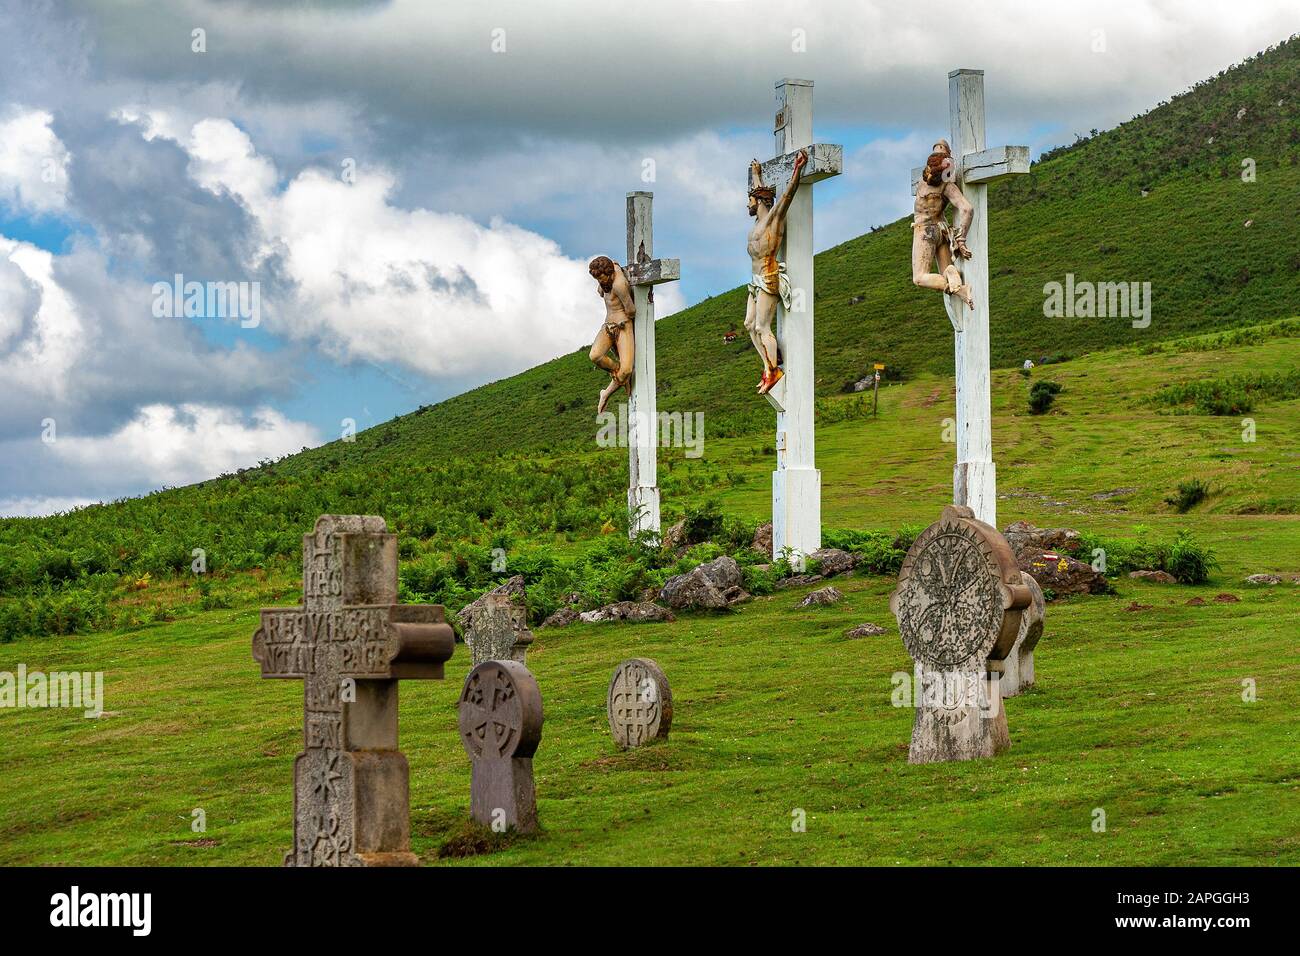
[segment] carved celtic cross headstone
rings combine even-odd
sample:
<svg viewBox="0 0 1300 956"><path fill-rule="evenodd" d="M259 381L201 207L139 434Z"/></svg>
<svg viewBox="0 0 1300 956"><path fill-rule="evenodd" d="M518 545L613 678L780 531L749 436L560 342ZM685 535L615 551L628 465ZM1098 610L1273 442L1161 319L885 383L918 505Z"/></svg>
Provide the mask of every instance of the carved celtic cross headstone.
<svg viewBox="0 0 1300 956"><path fill-rule="evenodd" d="M637 748L658 739L667 739L673 715L672 695L666 676L655 661L647 659L631 659L619 664L611 678L607 698L607 711L609 726L615 742L620 749Z"/></svg>
<svg viewBox="0 0 1300 956"><path fill-rule="evenodd" d="M367 865L416 865L418 860L409 848L409 767L398 747L398 680L403 679L440 679L454 648L454 635L441 606L397 604L397 542L380 517L323 515L303 543L303 606L262 609L260 626L253 638L253 658L261 664L263 678L302 679L305 686L304 750L294 761L294 847L285 857L285 865L310 866Z"/></svg>
<svg viewBox="0 0 1300 956"><path fill-rule="evenodd" d="M975 519L970 508L955 505L944 508L941 518L918 536L901 565L899 583L890 600L904 644L915 662L916 710L909 757L911 763L963 760L995 755L1009 748L1010 741L997 678L997 664L1007 656L1019 634L1022 614L1032 596L1024 584L1009 544L997 529Z"/></svg>
<svg viewBox="0 0 1300 956"><path fill-rule="evenodd" d="M526 833L535 831L538 825L532 759L540 742L543 722L542 700L537 683L526 667L512 660L490 660L475 667L467 677L460 696L458 721L462 742L472 762L471 818L500 832L513 828Z"/></svg>

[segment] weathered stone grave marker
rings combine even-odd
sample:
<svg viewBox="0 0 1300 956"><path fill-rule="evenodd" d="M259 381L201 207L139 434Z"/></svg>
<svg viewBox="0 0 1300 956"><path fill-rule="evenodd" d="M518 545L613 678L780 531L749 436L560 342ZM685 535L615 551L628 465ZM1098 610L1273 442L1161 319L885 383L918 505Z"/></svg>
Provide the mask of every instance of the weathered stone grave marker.
<svg viewBox="0 0 1300 956"><path fill-rule="evenodd" d="M607 696L607 717L615 743L621 749L635 748L668 737L673 715L673 706L671 690L665 674L655 661L648 659L629 659L618 665L611 679Z"/></svg>
<svg viewBox="0 0 1300 956"><path fill-rule="evenodd" d="M976 519L969 507L945 506L941 518L917 537L902 564L898 586L889 599L905 646L915 662L915 717L908 760L910 764L991 757L1010 748L1009 734L995 666L1009 654L1020 633L1022 613L1032 600L1008 543L996 529Z"/></svg>
<svg viewBox="0 0 1300 956"><path fill-rule="evenodd" d="M657 481L658 417L656 395L656 364L654 300L653 289L655 285L680 279L680 259L653 259L652 192L639 191L627 193L627 265L625 271L635 301L634 336L635 345L632 388L628 411L629 481L628 500L630 537L648 531L657 536L660 531L660 495Z"/></svg>
<svg viewBox="0 0 1300 956"><path fill-rule="evenodd" d="M305 687L304 749L294 764L294 846L284 864L300 866L375 865L418 865L418 859L409 849L409 767L398 747L398 684L401 679L443 679L443 665L454 651L454 635L441 606L397 604L397 540L380 517L323 515L303 541L303 606L264 609L251 646L264 678L302 679Z"/></svg>
<svg viewBox="0 0 1300 956"><path fill-rule="evenodd" d="M493 660L478 665L468 674L459 700L458 721L462 742L472 762L471 818L501 833L512 827L527 834L536 831L538 825L532 759L540 742L543 723L542 699L535 679L523 664L506 660Z"/></svg>
<svg viewBox="0 0 1300 956"><path fill-rule="evenodd" d="M785 78L776 85L777 111L774 124L776 157L760 164L762 183L775 188L778 197L788 188L794 172L796 156L805 149L808 157L786 215L784 244L776 256L784 263L791 290L791 315L780 305L776 332L785 374L765 395L777 413L776 439L777 467L773 474L773 557L778 558L790 547L793 563L801 570L805 557L820 548L820 473L815 466L814 393L814 326L813 183L841 174L844 154L841 145L813 144L813 81Z"/></svg>
<svg viewBox="0 0 1300 956"><path fill-rule="evenodd" d="M490 593L485 595L465 629L465 642L471 653L473 666L489 660L511 660L525 665L527 648L535 638L526 625L527 609L514 601L512 595L503 593Z"/></svg>

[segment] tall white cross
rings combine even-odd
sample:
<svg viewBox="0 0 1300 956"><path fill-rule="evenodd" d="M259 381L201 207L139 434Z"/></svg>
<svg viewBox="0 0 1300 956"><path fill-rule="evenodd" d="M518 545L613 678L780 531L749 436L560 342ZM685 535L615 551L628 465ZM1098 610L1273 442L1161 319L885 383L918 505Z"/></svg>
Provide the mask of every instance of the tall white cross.
<svg viewBox="0 0 1300 956"><path fill-rule="evenodd" d="M634 359L632 393L628 406L629 486L628 494L629 532L633 539L639 532L650 531L657 536L660 531L660 497L657 480L658 419L656 398L655 329L653 285L680 279L680 259L653 259L652 216L653 192L628 192L626 201L627 235L626 275L633 291L636 312L634 322Z"/></svg>
<svg viewBox="0 0 1300 956"><path fill-rule="evenodd" d="M842 167L842 146L813 143L813 81L785 78L776 84L777 111L774 126L776 156L761 165L762 179L780 196L789 185L797 152L806 148L809 159L800 176L801 185L787 211L785 240L777 258L785 263L791 289L791 314L779 307L776 333L783 359L784 376L765 396L777 412L777 467L773 474L773 556L779 558L789 548L793 564L801 568L805 556L821 547L820 473L815 466L814 419L814 292L812 183L840 174Z"/></svg>
<svg viewBox="0 0 1300 956"><path fill-rule="evenodd" d="M982 70L959 69L949 73L950 144L955 162L956 181L975 210L967 238L972 258L956 261L966 283L970 286L976 307L969 309L955 296L943 296L955 333L957 463L954 468L954 504L970 507L977 519L996 527L996 473L992 458L991 435L987 184L1009 176L1029 173L1029 147L1020 146L985 147L985 102ZM920 168L912 170L913 193L921 176Z"/></svg>

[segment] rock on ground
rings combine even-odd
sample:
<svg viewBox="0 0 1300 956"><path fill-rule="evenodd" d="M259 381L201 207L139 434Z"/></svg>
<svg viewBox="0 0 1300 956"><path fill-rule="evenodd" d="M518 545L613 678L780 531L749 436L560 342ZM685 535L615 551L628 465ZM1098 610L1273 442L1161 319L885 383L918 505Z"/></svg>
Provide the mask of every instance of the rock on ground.
<svg viewBox="0 0 1300 956"><path fill-rule="evenodd" d="M836 603L843 599L843 595L836 587L828 586L809 593L797 606L801 608L805 607L824 606Z"/></svg>
<svg viewBox="0 0 1300 956"><path fill-rule="evenodd" d="M819 571L823 577L830 577L850 571L856 566L856 560L853 555L840 549L828 548L822 548L811 553L809 557L818 562Z"/></svg>
<svg viewBox="0 0 1300 956"><path fill-rule="evenodd" d="M1075 594L1100 594L1109 591L1109 585L1104 575L1093 569L1090 565L1055 551L1047 551L1034 547L1027 547L1017 554L1018 567L1032 576L1045 591L1049 589L1058 597Z"/></svg>
<svg viewBox="0 0 1300 956"><path fill-rule="evenodd" d="M1282 579L1278 574L1265 573L1251 574L1245 578L1245 583L1252 585L1276 585L1282 583Z"/></svg>
<svg viewBox="0 0 1300 956"><path fill-rule="evenodd" d="M845 631L845 637L850 638L858 638L874 636L878 636L887 633L885 628L872 623L864 623Z"/></svg>
<svg viewBox="0 0 1300 956"><path fill-rule="evenodd" d="M771 522L765 522L758 526L751 544L751 548L768 558L772 558L773 531Z"/></svg>
<svg viewBox="0 0 1300 956"><path fill-rule="evenodd" d="M795 575L785 578L779 579L776 583L777 589L786 589L804 586L823 580L823 575L819 574L805 574L803 575Z"/></svg>
<svg viewBox="0 0 1300 956"><path fill-rule="evenodd" d="M725 555L700 565L688 572L670 578L660 591L659 600L674 610L695 609L720 609L749 597L742 587L743 577L739 566L733 558Z"/></svg>
<svg viewBox="0 0 1300 956"><path fill-rule="evenodd" d="M1177 583L1177 579L1172 575L1165 571L1161 570L1138 570L1128 573L1130 578L1150 581L1163 584L1172 584Z"/></svg>
<svg viewBox="0 0 1300 956"><path fill-rule="evenodd" d="M636 623L661 621L670 622L675 620L675 616L666 608L651 602L635 602L625 601L612 604L590 611L581 613L579 617L583 622L594 623L613 621L624 621Z"/></svg>
<svg viewBox="0 0 1300 956"><path fill-rule="evenodd" d="M1008 526L1003 533L1018 559L1023 551L1031 549L1069 553L1076 552L1080 546L1080 535L1076 530L1067 528L1039 528L1026 521L1018 521Z"/></svg>
<svg viewBox="0 0 1300 956"><path fill-rule="evenodd" d="M562 607L547 617L540 627L545 628L565 627L580 619L580 613L575 607Z"/></svg>

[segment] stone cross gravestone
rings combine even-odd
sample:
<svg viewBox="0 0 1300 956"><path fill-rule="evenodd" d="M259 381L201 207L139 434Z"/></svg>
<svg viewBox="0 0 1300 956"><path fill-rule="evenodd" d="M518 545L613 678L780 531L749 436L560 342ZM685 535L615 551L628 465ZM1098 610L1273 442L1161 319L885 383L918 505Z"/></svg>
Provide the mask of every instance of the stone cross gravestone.
<svg viewBox="0 0 1300 956"><path fill-rule="evenodd" d="M398 682L402 679L443 679L443 664L454 652L454 635L441 606L397 604L397 540L380 517L323 515L303 541L303 606L264 609L251 646L264 678L302 679L305 687L304 749L294 764L294 847L285 857L286 866L418 865L409 848L409 767L398 747Z"/></svg>
<svg viewBox="0 0 1300 956"><path fill-rule="evenodd" d="M527 648L534 641L534 634L526 627L527 609L514 601L512 595L504 593L488 593L465 628L465 642L470 651L474 666L489 660L511 660L525 665Z"/></svg>
<svg viewBox="0 0 1300 956"><path fill-rule="evenodd" d="M977 519L996 528L996 469L992 458L991 421L987 188L990 183L1016 175L1026 175L1030 169L1029 148L1024 146L986 147L984 81L983 70L961 69L949 73L950 134L955 180L974 210L967 239L972 258L959 263L964 282L971 288L975 307L969 310L958 296L943 296L954 333L956 380L956 462L954 468L954 503L971 508ZM913 193L922 170L912 170Z"/></svg>
<svg viewBox="0 0 1300 956"><path fill-rule="evenodd" d="M538 685L529 670L515 661L493 660L477 665L467 676L459 701L458 720L462 742L472 762L471 818L501 833L512 827L527 834L536 831L538 825L532 759L541 740L543 721L542 701Z"/></svg>
<svg viewBox="0 0 1300 956"><path fill-rule="evenodd" d="M1017 639L1011 652L1001 664L1000 690L1003 698L1017 696L1021 690L1034 684L1034 651L1043 633L1045 610L1045 599L1040 585L1029 573L1021 571L1022 581L1031 593L1030 605L1023 610Z"/></svg>
<svg viewBox="0 0 1300 956"><path fill-rule="evenodd" d="M1006 658L1019 634L1022 613L1032 600L1008 543L996 529L976 519L969 507L945 506L941 518L918 537L902 563L898 586L889 599L905 646L915 662L915 717L908 762L924 763L994 756L1010 747L1009 735L994 664Z"/></svg>
<svg viewBox="0 0 1300 956"><path fill-rule="evenodd" d="M660 739L667 739L673 716L673 705L671 691L665 674L655 661L648 659L629 659L618 665L611 679L607 696L607 713L610 729L616 744L620 749L636 748Z"/></svg>
<svg viewBox="0 0 1300 956"><path fill-rule="evenodd" d="M814 318L813 189L801 188L794 195L786 216L786 234L778 259L785 263L791 289L791 315L779 308L776 332L785 374L765 396L777 413L776 439L777 465L773 475L773 558L779 558L789 547L793 564L801 570L805 557L820 548L820 472L816 469L814 441ZM797 153L807 149L808 159L799 179L802 188L842 173L842 146L813 143L813 81L787 78L776 84L777 111L774 124L776 156L761 164L762 181L775 188L779 197L789 186Z"/></svg>
<svg viewBox="0 0 1300 956"><path fill-rule="evenodd" d="M656 397L656 362L654 300L653 286L680 279L680 259L653 259L652 192L638 191L627 193L627 266L625 271L635 301L633 381L628 411L629 483L628 499L629 533L632 538L647 530L657 537L660 531L660 495L657 483L658 417Z"/></svg>

